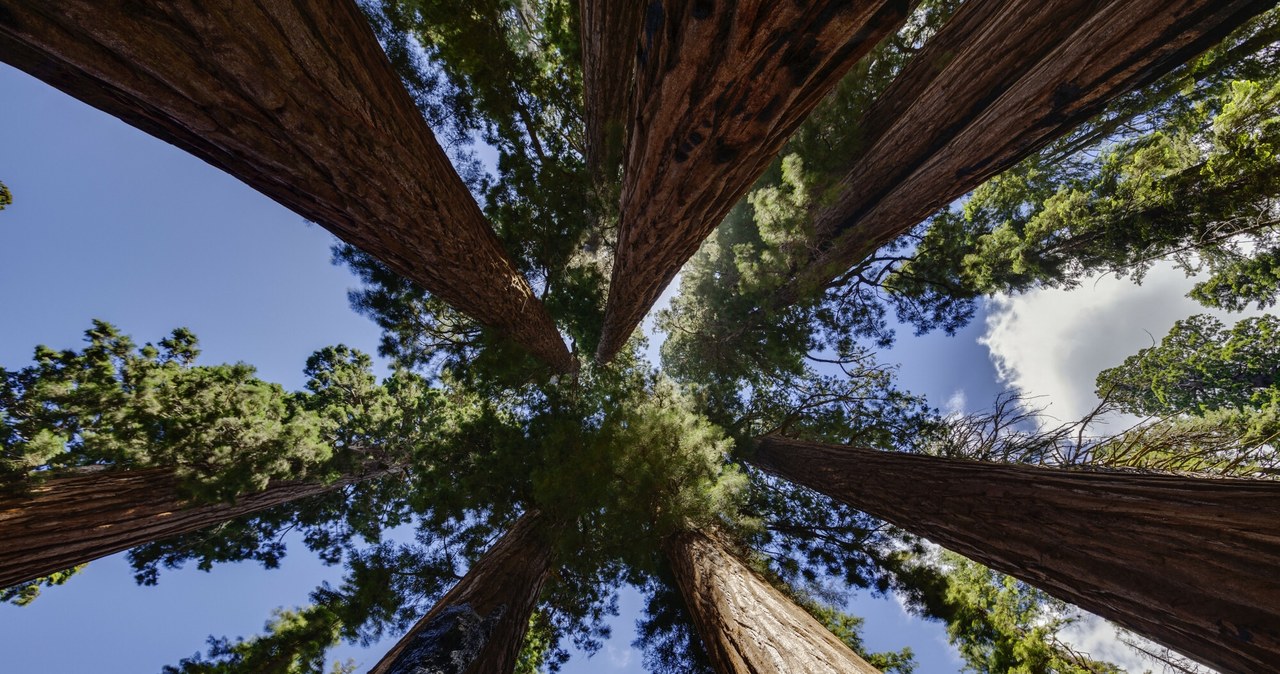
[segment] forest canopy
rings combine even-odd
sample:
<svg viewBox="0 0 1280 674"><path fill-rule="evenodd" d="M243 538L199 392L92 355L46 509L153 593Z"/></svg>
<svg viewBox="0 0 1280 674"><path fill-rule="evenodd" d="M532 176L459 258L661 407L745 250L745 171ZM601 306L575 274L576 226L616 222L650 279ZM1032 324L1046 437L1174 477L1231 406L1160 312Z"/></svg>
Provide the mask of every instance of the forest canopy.
<svg viewBox="0 0 1280 674"><path fill-rule="evenodd" d="M1263 577L1279 550L1255 541L1275 532L1280 332L1273 315L1280 281L1280 10L1245 1L1157 32L1133 3L1053 3L1026 19L1007 79L980 69L990 32L1018 19L981 0L886 3L875 12L825 3L773 13L701 3L367 0L356 10L337 0L311 7L313 26L278 22L265 10L228 10L245 32L225 35L229 64L315 43L313 30L354 53L349 71L314 66L314 83L291 84L206 63L208 77L250 77L270 97L386 79L409 93L375 99L396 111L374 124L340 101L296 124L246 90L227 87L227 114L260 115L305 150L307 132L336 148L276 180L263 168L299 149L224 145L237 135L224 119L188 125L209 107L144 92L104 99L125 119L199 154L338 234L332 260L356 276L349 306L378 325L387 376L376 375L372 356L338 343L308 357L301 391L264 381L249 363L201 363L198 337L184 327L141 346L109 322L94 319L79 350L36 347L31 363L0 369L0 490L17 554L0 576L4 601L27 606L46 588L75 592L75 573L97 557L125 550L139 584L158 584L172 569L248 561L279 567L290 539L344 574L314 589L306 606L279 608L258 636L220 637L165 672L352 672L327 654L336 645L399 640L372 671L547 672L603 647L622 587L640 591L646 604L635 643L649 672L747 672L781 652L779 670L916 672L912 649L872 652L848 600L857 592L896 597L911 615L942 624L966 671L1082 674L1125 670L1073 647L1063 630L1096 612L1128 629L1153 666L1249 668L1280 652ZM890 350L900 332L956 334L991 297L1081 286L1103 273L1139 283L1161 263L1200 275L1191 296L1207 309L1257 313L1232 325L1206 313L1186 317L1150 347L1095 375L1100 408L1087 418L1051 424L1015 391L966 416L903 387ZM908 144L898 123L930 110L956 68L974 68L974 88L941 113L956 138L983 137L1007 97L1036 95L1036 65L1106 69L1070 25L1118 18L1133 22L1140 76L1053 94L1054 125L1028 116L1026 128L1053 130L1000 147L911 146L895 164L886 147ZM0 30L0 58L25 63L41 49L70 64L83 55L39 32L45 14L24 9L27 27ZM771 34L780 47L728 59L695 38L708 25L727 43ZM626 322L643 314L677 270L676 294L646 331ZM976 167L939 188L929 171L957 151ZM899 176L875 198L858 192L859 177L874 169ZM158 10L180 35L201 34L184 9ZM1121 411L1136 418L1124 432L1102 433L1094 422ZM386 142L414 146L404 168L379 153ZM890 208L917 186L929 213ZM124 49L120 63L155 57L144 49ZM1185 559L1185 568L1153 573L1166 557ZM646 360L647 340L659 342L660 363ZM713 112L720 124L684 127ZM423 235L401 218L423 215ZM662 253L635 263L642 245ZM645 180L674 188L648 195ZM13 200L0 182L0 211Z"/></svg>

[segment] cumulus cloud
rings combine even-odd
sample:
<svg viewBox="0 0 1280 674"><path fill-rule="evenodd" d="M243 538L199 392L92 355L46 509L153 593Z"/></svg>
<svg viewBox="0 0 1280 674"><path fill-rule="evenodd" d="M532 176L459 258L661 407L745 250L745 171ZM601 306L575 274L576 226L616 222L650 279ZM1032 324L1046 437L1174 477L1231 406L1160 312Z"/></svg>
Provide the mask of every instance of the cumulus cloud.
<svg viewBox="0 0 1280 674"><path fill-rule="evenodd" d="M1036 399L1050 417L1062 421L1073 421L1092 410L1099 402L1093 390L1097 372L1120 364L1126 357L1163 339L1176 320L1198 313L1211 313L1228 324L1258 312L1238 314L1209 310L1185 296L1196 281L1167 263L1152 269L1141 286L1108 275L1089 279L1072 291L1045 289L994 300L987 318L985 334L978 341L986 347L1001 383ZM1093 657L1114 662L1131 671L1142 672L1155 666L1120 640L1115 627L1105 620L1088 614L1061 634L1063 640ZM1109 428L1126 427L1131 419L1117 419Z"/></svg>
<svg viewBox="0 0 1280 674"><path fill-rule="evenodd" d="M1073 421L1097 406L1093 385L1098 371L1120 364L1128 356L1161 340L1176 320L1197 313L1212 313L1230 324L1243 315L1210 311L1185 296L1196 281L1168 263L1152 268L1141 286L1108 275L1087 279L1073 290L1042 289L1011 297L1005 296L994 298L986 320L986 332L978 341L986 346L1001 382L1029 396L1036 396L1051 417L1061 421Z"/></svg>
<svg viewBox="0 0 1280 674"><path fill-rule="evenodd" d="M964 389L956 389L943 404L943 412L949 415L958 414L964 414L967 409L967 395Z"/></svg>
<svg viewBox="0 0 1280 674"><path fill-rule="evenodd" d="M1116 664L1130 672L1142 672L1152 669L1152 663L1132 648L1120 640L1117 629L1110 622L1084 611L1083 617L1063 630L1059 635L1062 640L1070 644L1074 649L1095 659Z"/></svg>

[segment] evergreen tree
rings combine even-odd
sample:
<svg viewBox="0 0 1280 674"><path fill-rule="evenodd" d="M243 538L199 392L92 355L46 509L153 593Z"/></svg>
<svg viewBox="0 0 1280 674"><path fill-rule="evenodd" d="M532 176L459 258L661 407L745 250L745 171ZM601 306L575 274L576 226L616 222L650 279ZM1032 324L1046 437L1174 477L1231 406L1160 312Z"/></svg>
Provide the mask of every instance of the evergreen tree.
<svg viewBox="0 0 1280 674"><path fill-rule="evenodd" d="M1131 413L1145 415L1203 414L1224 409L1257 409L1275 406L1280 400L1280 320L1271 314L1243 319L1229 330L1217 319L1204 314L1177 321L1159 345L1144 349L1128 359L1121 365L1098 374L1098 393Z"/></svg>
<svg viewBox="0 0 1280 674"><path fill-rule="evenodd" d="M356 7L336 1L215 10L231 29L197 26L182 6L152 7L184 41L219 44L217 60L200 50L152 51L174 38L138 30L136 13L110 13L88 25L18 1L0 39L21 65L46 74L54 62L61 86L207 158L344 236L334 256L362 279L351 305L377 322L396 373L378 383L367 357L339 345L310 358L306 391L291 393L258 379L249 365L195 366L195 338L185 331L142 349L100 323L83 352L38 351L35 366L6 373L0 393L0 460L20 509L65 479L103 485L93 473L64 478L59 471L108 466L103 476L168 479L163 508L242 505L282 484L323 486L311 499L232 520L224 511L179 539L130 541L139 580L154 583L161 567L250 559L278 564L281 532L296 529L324 561L345 566L341 584L316 588L308 607L280 613L257 638L212 640L207 654L182 661L172 672L323 672L331 645L405 635L378 672L449 662L462 672L557 666L569 645L597 649L619 585L645 586L652 601L642 641L653 669L724 672L799 667L910 671L909 653L862 654L854 618L835 608L849 588L900 592L925 615L944 620L975 671L1108 671L1057 642L1057 607L1033 591L964 561L922 565L924 534L1093 608L1100 593L1121 598L1108 614L1207 660L1255 670L1280 649L1264 628L1273 593L1132 576L1179 543L1252 579L1275 554L1263 544L1209 550L1205 510L1241 542L1268 526L1275 485L1057 472L912 455L942 448L952 425L919 397L897 388L873 348L890 344L889 311L922 329L959 327L982 294L1072 281L1090 270L1139 270L1153 258L1192 246L1220 276L1197 292L1223 306L1273 302L1275 12L1266 14L1190 65L1174 67L1265 8L1261 1L1193 2L1167 26L1158 7L1059 0L1002 14L987 0L768 8L766 3L626 5L636 58L617 75L634 96L598 92L604 49L582 32L600 25L601 2L371 0L362 6L374 33L352 23ZM993 115L1030 129L998 156L943 155L943 179L915 207L938 207L1057 135L1063 138L914 232L913 220L852 240L857 198L869 208L960 137L968 122L1011 107L1033 116ZM641 360L630 327L724 213L727 219L686 270L680 295L661 317L664 373ZM1267 391L1259 355L1222 347L1216 390L1193 401L1206 408ZM919 136L884 135L946 88L935 80L954 56L981 79ZM1065 527L1080 553L1046 573L1044 523L1092 524L1090 507L1128 518L1133 532ZM1209 506L1152 498L1163 530L1109 485L1167 497L1180 489L1220 495ZM1124 19L1126 48L1095 55L1078 26ZM1013 90L1035 68L1075 64L1099 78L1077 84L1062 72ZM1156 603L1159 581L1196 587L1196 607ZM879 182L851 202L849 177L871 164ZM468 153L473 136L498 152L491 176ZM1046 509L1010 515L996 487ZM462 171L453 171L420 116L435 125ZM915 143L897 163L870 161L897 144ZM799 467L778 447L805 448L819 458ZM1185 383L1187 368L1164 379L1157 400ZM300 116L287 99L332 102ZM191 80L190 95L174 98L165 83ZM395 478L356 484L355 478L394 469ZM138 63L157 75L131 87ZM628 109L601 111L600 100L622 99ZM278 61L272 81L251 76ZM1086 555L1104 533L1111 547ZM845 450L853 443L900 451ZM412 533L387 541L390 526Z"/></svg>

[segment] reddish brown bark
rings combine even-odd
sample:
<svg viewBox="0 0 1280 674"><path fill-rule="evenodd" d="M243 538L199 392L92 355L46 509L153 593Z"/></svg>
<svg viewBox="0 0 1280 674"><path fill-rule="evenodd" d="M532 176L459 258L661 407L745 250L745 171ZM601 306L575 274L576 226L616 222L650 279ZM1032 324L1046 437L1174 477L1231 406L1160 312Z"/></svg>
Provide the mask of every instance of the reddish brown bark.
<svg viewBox="0 0 1280 674"><path fill-rule="evenodd" d="M53 478L22 493L0 493L0 587L12 586L136 546L174 536L191 533L228 520L308 497L323 494L366 478L353 478L332 483L275 483L262 492L243 495L233 503L196 504L179 496L178 480L168 468L106 471L71 477Z"/></svg>
<svg viewBox="0 0 1280 674"><path fill-rule="evenodd" d="M1235 28L1275 3L1255 0L974 0L964 3L870 110L864 123L864 151L838 185L835 203L815 215L816 248L826 251L798 274L798 280L779 294L781 304L806 298L868 255L956 199L1094 115L1115 97L1148 83L1216 43Z"/></svg>
<svg viewBox="0 0 1280 674"><path fill-rule="evenodd" d="M571 371L575 365L547 312L512 263L392 69L360 11L351 0L265 0L257 2L174 0L0 0L0 58L77 98L204 159L368 253L482 323L508 335L560 371Z"/></svg>
<svg viewBox="0 0 1280 674"><path fill-rule="evenodd" d="M905 18L910 3L906 0L791 2L780 3L760 0L714 3L689 0L654 0L648 4L641 31L634 103L624 161L618 243L601 342L595 357L603 363L617 353L678 270L765 168L795 128L850 67Z"/></svg>
<svg viewBox="0 0 1280 674"><path fill-rule="evenodd" d="M746 566L720 537L700 532L686 532L666 540L664 549L687 607L713 665L719 674L849 673L878 674L879 670L868 664L813 617Z"/></svg>
<svg viewBox="0 0 1280 674"><path fill-rule="evenodd" d="M587 163L597 184L613 181L619 165L633 89L638 38L645 5L644 0L579 0L585 114L586 118L586 147Z"/></svg>
<svg viewBox="0 0 1280 674"><path fill-rule="evenodd" d="M370 670L370 674L412 674L423 670L445 674L505 674L513 671L531 615L536 607L541 588L550 574L552 553L551 531L545 517L534 511L524 515L410 631Z"/></svg>
<svg viewBox="0 0 1280 674"><path fill-rule="evenodd" d="M1119 473L1094 473L957 460L798 441L771 436L760 439L753 463L766 471L821 492L1111 620L1153 640L1225 672L1270 671L1280 659L1280 493L1280 482Z"/></svg>

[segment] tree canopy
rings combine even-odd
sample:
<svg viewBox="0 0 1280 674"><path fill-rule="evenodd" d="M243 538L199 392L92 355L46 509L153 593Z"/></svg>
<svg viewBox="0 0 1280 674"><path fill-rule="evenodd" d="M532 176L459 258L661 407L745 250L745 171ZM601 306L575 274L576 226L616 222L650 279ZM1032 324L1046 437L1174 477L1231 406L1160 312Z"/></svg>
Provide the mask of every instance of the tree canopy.
<svg viewBox="0 0 1280 674"><path fill-rule="evenodd" d="M834 244L820 219L888 123L877 117L913 81L934 38L963 34L988 5L941 0L886 4L853 19L834 8L786 18L814 34L780 31L775 53L751 42L737 61L682 33L684 17L730 40L757 2L727 9L682 2L616 9L638 37L626 113L593 108L593 50L583 42L584 16L614 8L562 0L367 0L359 6L370 27L344 25L343 40L383 47L374 67L323 75L358 91L392 68L410 102L364 91L326 118L338 126L363 109L350 146L276 179L265 169L285 152L264 141L244 152L227 150L234 126L221 117L203 133L119 112L234 171L342 236L332 255L361 281L349 304L378 325L390 375L378 380L371 356L339 344L312 354L299 392L261 380L248 363L198 365L198 340L186 328L141 347L110 324L95 320L80 351L37 348L31 365L0 372L0 486L18 502L69 477L165 473L183 510L238 502L291 483L334 487L130 549L138 582L159 583L163 569L249 560L279 566L286 531L345 576L312 591L309 606L279 609L257 637L210 637L207 650L164 669L169 673L354 671L326 656L332 646L406 636L376 671L396 671L422 640L484 663L490 644L515 639L517 672L555 671L574 648L600 650L622 586L638 587L648 600L637 643L651 672L731 671L726 662L753 657L708 637L707 610L695 594L720 581L758 593L764 617L795 628L767 637L829 644L833 659L905 674L916 668L910 649L869 653L846 603L851 592L894 593L913 614L944 623L969 672L1122 672L1069 646L1060 632L1080 615L1060 598L931 544L909 526L825 489L782 478L757 453L772 440L914 456L940 467L960 459L1034 464L1064 472L1169 469L1159 456L1194 457L1197 473L1272 477L1278 362L1274 316L1249 317L1230 328L1208 315L1184 319L1157 345L1098 375L1099 396L1122 411L1159 418L1115 437L1005 423L1000 408L983 419L950 415L898 383L886 353L897 326L955 333L990 295L1076 285L1100 271L1140 280L1159 260L1210 273L1192 295L1210 308L1268 308L1276 303L1280 182L1280 12L1243 1L1165 40L1199 47L1144 63L1144 76L1098 101L1096 113L889 242L869 242L864 255L810 295L794 296L804 276ZM668 272L679 245L660 243L655 229L688 207L710 233L681 271L678 294L656 317L656 333L617 337L620 286ZM236 102L305 157L305 142L247 91ZM0 55L25 64L41 48L21 27L0 34ZM767 122L749 162L717 132ZM75 570L33 577L2 595L22 605ZM666 127L616 126L659 110L684 145L645 145ZM491 580L522 554L540 564L516 590ZM693 112L677 118L687 88L727 115L718 127ZM1225 652L1196 650L1193 657L1233 665L1259 656L1218 635ZM766 72L775 97L758 81L738 93L762 108L748 116L721 91ZM262 52L234 43L246 61L290 49L264 21ZM528 616L484 592L532 592ZM636 176L671 185L644 205ZM662 338L660 364L644 360L644 340ZM103 75L105 107L128 99ZM697 560L714 557L724 578L698 574ZM347 15L347 3L325 3L326 21ZM179 99L174 119L203 112ZM396 112L384 123L368 113L381 104ZM1092 5L1063 3L1093 21ZM175 31L194 25L184 4ZM1010 512L1022 524L1046 514ZM749 16L775 30L764 10ZM12 200L0 183L0 210ZM709 612L736 610L724 599ZM408 216L426 221L420 237Z"/></svg>

